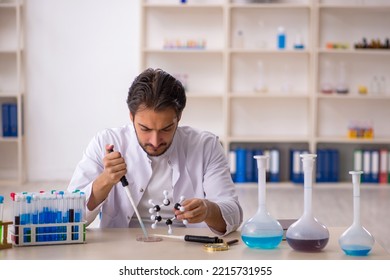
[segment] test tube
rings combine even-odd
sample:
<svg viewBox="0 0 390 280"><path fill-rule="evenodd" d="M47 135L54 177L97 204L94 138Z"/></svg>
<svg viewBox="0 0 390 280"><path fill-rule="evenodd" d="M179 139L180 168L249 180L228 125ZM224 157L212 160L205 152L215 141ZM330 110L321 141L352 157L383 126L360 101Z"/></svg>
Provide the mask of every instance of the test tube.
<svg viewBox="0 0 390 280"><path fill-rule="evenodd" d="M38 242L38 224L39 220L38 213L39 197L38 195L34 193L32 196L32 223L35 227L35 242Z"/></svg>
<svg viewBox="0 0 390 280"><path fill-rule="evenodd" d="M63 222L64 204L64 193L65 192L61 191L57 194L57 211L56 222L62 224ZM64 232L66 232L66 227L65 227L61 225L59 228L59 232L61 233L59 236L59 240L66 240L66 233L64 236Z"/></svg>
<svg viewBox="0 0 390 280"><path fill-rule="evenodd" d="M71 193L69 197L69 207L70 205L68 212L69 210L69 221L70 223L74 223L75 221L75 193ZM71 235L71 239L74 240L75 240L75 236L74 233L76 229L75 226L72 226L71 229L72 234Z"/></svg>
<svg viewBox="0 0 390 280"><path fill-rule="evenodd" d="M25 225L30 225L31 223L32 217L32 203L31 205L32 200L32 196L27 194L24 199L25 203L24 207L25 209L23 216L23 220ZM25 242L31 242L31 229L30 227L26 227L24 230L24 238Z"/></svg>
<svg viewBox="0 0 390 280"><path fill-rule="evenodd" d="M2 196L0 196L0 244L3 244L3 227L4 229L3 222L3 207L4 197Z"/></svg>
<svg viewBox="0 0 390 280"><path fill-rule="evenodd" d="M14 223L15 239L14 241L17 246L19 243L19 234L20 216L20 195L16 193L12 193L10 194L12 201L13 199L13 211Z"/></svg>
<svg viewBox="0 0 390 280"><path fill-rule="evenodd" d="M74 222L78 223L81 222L82 213L80 212L82 211L81 204L81 195L79 191L80 190L76 190L73 195L74 195L75 206L74 213ZM75 232L72 236L72 240L78 240L79 238L79 226L75 226L74 228L74 232Z"/></svg>

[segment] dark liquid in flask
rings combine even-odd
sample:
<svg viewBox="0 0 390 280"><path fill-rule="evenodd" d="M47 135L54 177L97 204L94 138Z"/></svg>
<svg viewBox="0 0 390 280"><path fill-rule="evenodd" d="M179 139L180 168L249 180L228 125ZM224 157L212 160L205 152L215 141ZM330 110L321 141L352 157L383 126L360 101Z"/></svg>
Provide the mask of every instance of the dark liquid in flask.
<svg viewBox="0 0 390 280"><path fill-rule="evenodd" d="M290 246L294 249L298 251L314 252L322 250L327 244L329 239L330 238L320 239L304 240L300 239L296 239L286 238L287 241Z"/></svg>

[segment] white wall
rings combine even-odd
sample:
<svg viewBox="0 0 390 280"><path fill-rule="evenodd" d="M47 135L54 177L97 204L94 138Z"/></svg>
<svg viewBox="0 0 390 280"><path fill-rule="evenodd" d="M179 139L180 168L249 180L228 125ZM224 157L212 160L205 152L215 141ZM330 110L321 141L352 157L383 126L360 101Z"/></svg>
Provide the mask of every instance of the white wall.
<svg viewBox="0 0 390 280"><path fill-rule="evenodd" d="M129 0L27 0L25 4L25 29L26 73L25 120L27 175L29 181L50 180L69 180L77 163L81 158L84 149L96 132L107 127L121 126L129 121L126 99L129 86L139 71L139 1Z"/></svg>

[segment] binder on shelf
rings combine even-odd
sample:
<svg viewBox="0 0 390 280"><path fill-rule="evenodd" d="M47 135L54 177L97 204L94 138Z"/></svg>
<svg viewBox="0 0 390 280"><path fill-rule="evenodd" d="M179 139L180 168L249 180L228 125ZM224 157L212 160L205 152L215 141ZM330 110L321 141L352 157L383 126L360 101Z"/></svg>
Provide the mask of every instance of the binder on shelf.
<svg viewBox="0 0 390 280"><path fill-rule="evenodd" d="M246 174L245 181L248 182L255 182L255 177L254 172L255 174L255 167L257 170L257 167L253 164L256 162L254 158L255 153L254 150L248 149L246 151L246 166L245 170Z"/></svg>
<svg viewBox="0 0 390 280"><path fill-rule="evenodd" d="M16 137L18 136L18 132L17 115L17 105L15 104L9 104L9 121L10 131L11 137Z"/></svg>
<svg viewBox="0 0 390 280"><path fill-rule="evenodd" d="M327 172L326 167L327 169L328 160L327 158L328 156L326 151L322 149L318 149L317 151L316 166L316 174L315 179L316 177L316 182L326 182L326 178Z"/></svg>
<svg viewBox="0 0 390 280"><path fill-rule="evenodd" d="M372 183L379 183L379 151L377 150L372 150L371 153L371 163L370 176L371 174L370 181Z"/></svg>
<svg viewBox="0 0 390 280"><path fill-rule="evenodd" d="M290 181L294 183L303 183L304 179L303 170L302 164L300 156L302 154L308 153L308 151L306 150L292 149L290 151Z"/></svg>
<svg viewBox="0 0 390 280"><path fill-rule="evenodd" d="M242 148L238 148L234 151L236 151L236 171L235 182L238 183L245 183L246 181L246 149Z"/></svg>
<svg viewBox="0 0 390 280"><path fill-rule="evenodd" d="M379 152L380 161L379 168L379 183L382 184L387 184L388 182L388 165L389 161L388 157L389 153L387 149L381 149Z"/></svg>
<svg viewBox="0 0 390 280"><path fill-rule="evenodd" d="M2 105L2 132L3 137L17 137L18 135L17 112L17 105L14 103L5 103L3 104Z"/></svg>
<svg viewBox="0 0 390 280"><path fill-rule="evenodd" d="M231 176L233 181L235 181L236 171L236 152L233 150L232 149L229 153L229 165Z"/></svg>
<svg viewBox="0 0 390 280"><path fill-rule="evenodd" d="M363 167L362 182L365 183L369 183L371 180L371 154L369 150L363 150Z"/></svg>
<svg viewBox="0 0 390 280"><path fill-rule="evenodd" d="M362 150L358 149L357 148L354 152L353 159L353 163L354 169L352 170L359 171L363 171L363 155Z"/></svg>
<svg viewBox="0 0 390 280"><path fill-rule="evenodd" d="M2 136L5 137L9 137L11 134L9 123L10 123L9 118L9 108L8 104L2 104Z"/></svg>
<svg viewBox="0 0 390 280"><path fill-rule="evenodd" d="M270 151L268 150L264 150L263 153L266 157L267 155L269 159L266 166L266 181L269 182L270 180L270 157L271 159L270 155Z"/></svg>
<svg viewBox="0 0 390 280"><path fill-rule="evenodd" d="M339 178L339 154L338 150L334 149L318 149L317 152L317 157L316 178L316 182L338 182Z"/></svg>
<svg viewBox="0 0 390 280"><path fill-rule="evenodd" d="M387 166L388 168L388 183L390 183L390 150L387 156L388 160Z"/></svg>
<svg viewBox="0 0 390 280"><path fill-rule="evenodd" d="M275 149L272 149L270 152L270 174L269 181L272 182L280 182L280 154L279 150Z"/></svg>
<svg viewBox="0 0 390 280"><path fill-rule="evenodd" d="M253 178L254 182L258 182L258 171L257 162L254 158L253 163ZM254 149L254 155L263 155L263 151L260 149Z"/></svg>
<svg viewBox="0 0 390 280"><path fill-rule="evenodd" d="M331 155L330 160L331 158L330 175L330 181L333 182L338 182L339 180L339 174L340 160L339 151L335 149L333 150L331 150Z"/></svg>

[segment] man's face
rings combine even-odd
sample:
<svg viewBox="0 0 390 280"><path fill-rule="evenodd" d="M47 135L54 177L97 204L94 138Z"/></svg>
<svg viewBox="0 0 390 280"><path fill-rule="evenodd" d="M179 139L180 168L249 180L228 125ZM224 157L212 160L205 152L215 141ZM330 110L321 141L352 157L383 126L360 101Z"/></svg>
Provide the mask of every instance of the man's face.
<svg viewBox="0 0 390 280"><path fill-rule="evenodd" d="M139 143L143 150L150 156L159 156L166 152L172 142L179 120L174 110L170 108L162 111L156 111L148 108L144 109L140 108L134 116L130 113L130 117L133 123Z"/></svg>

